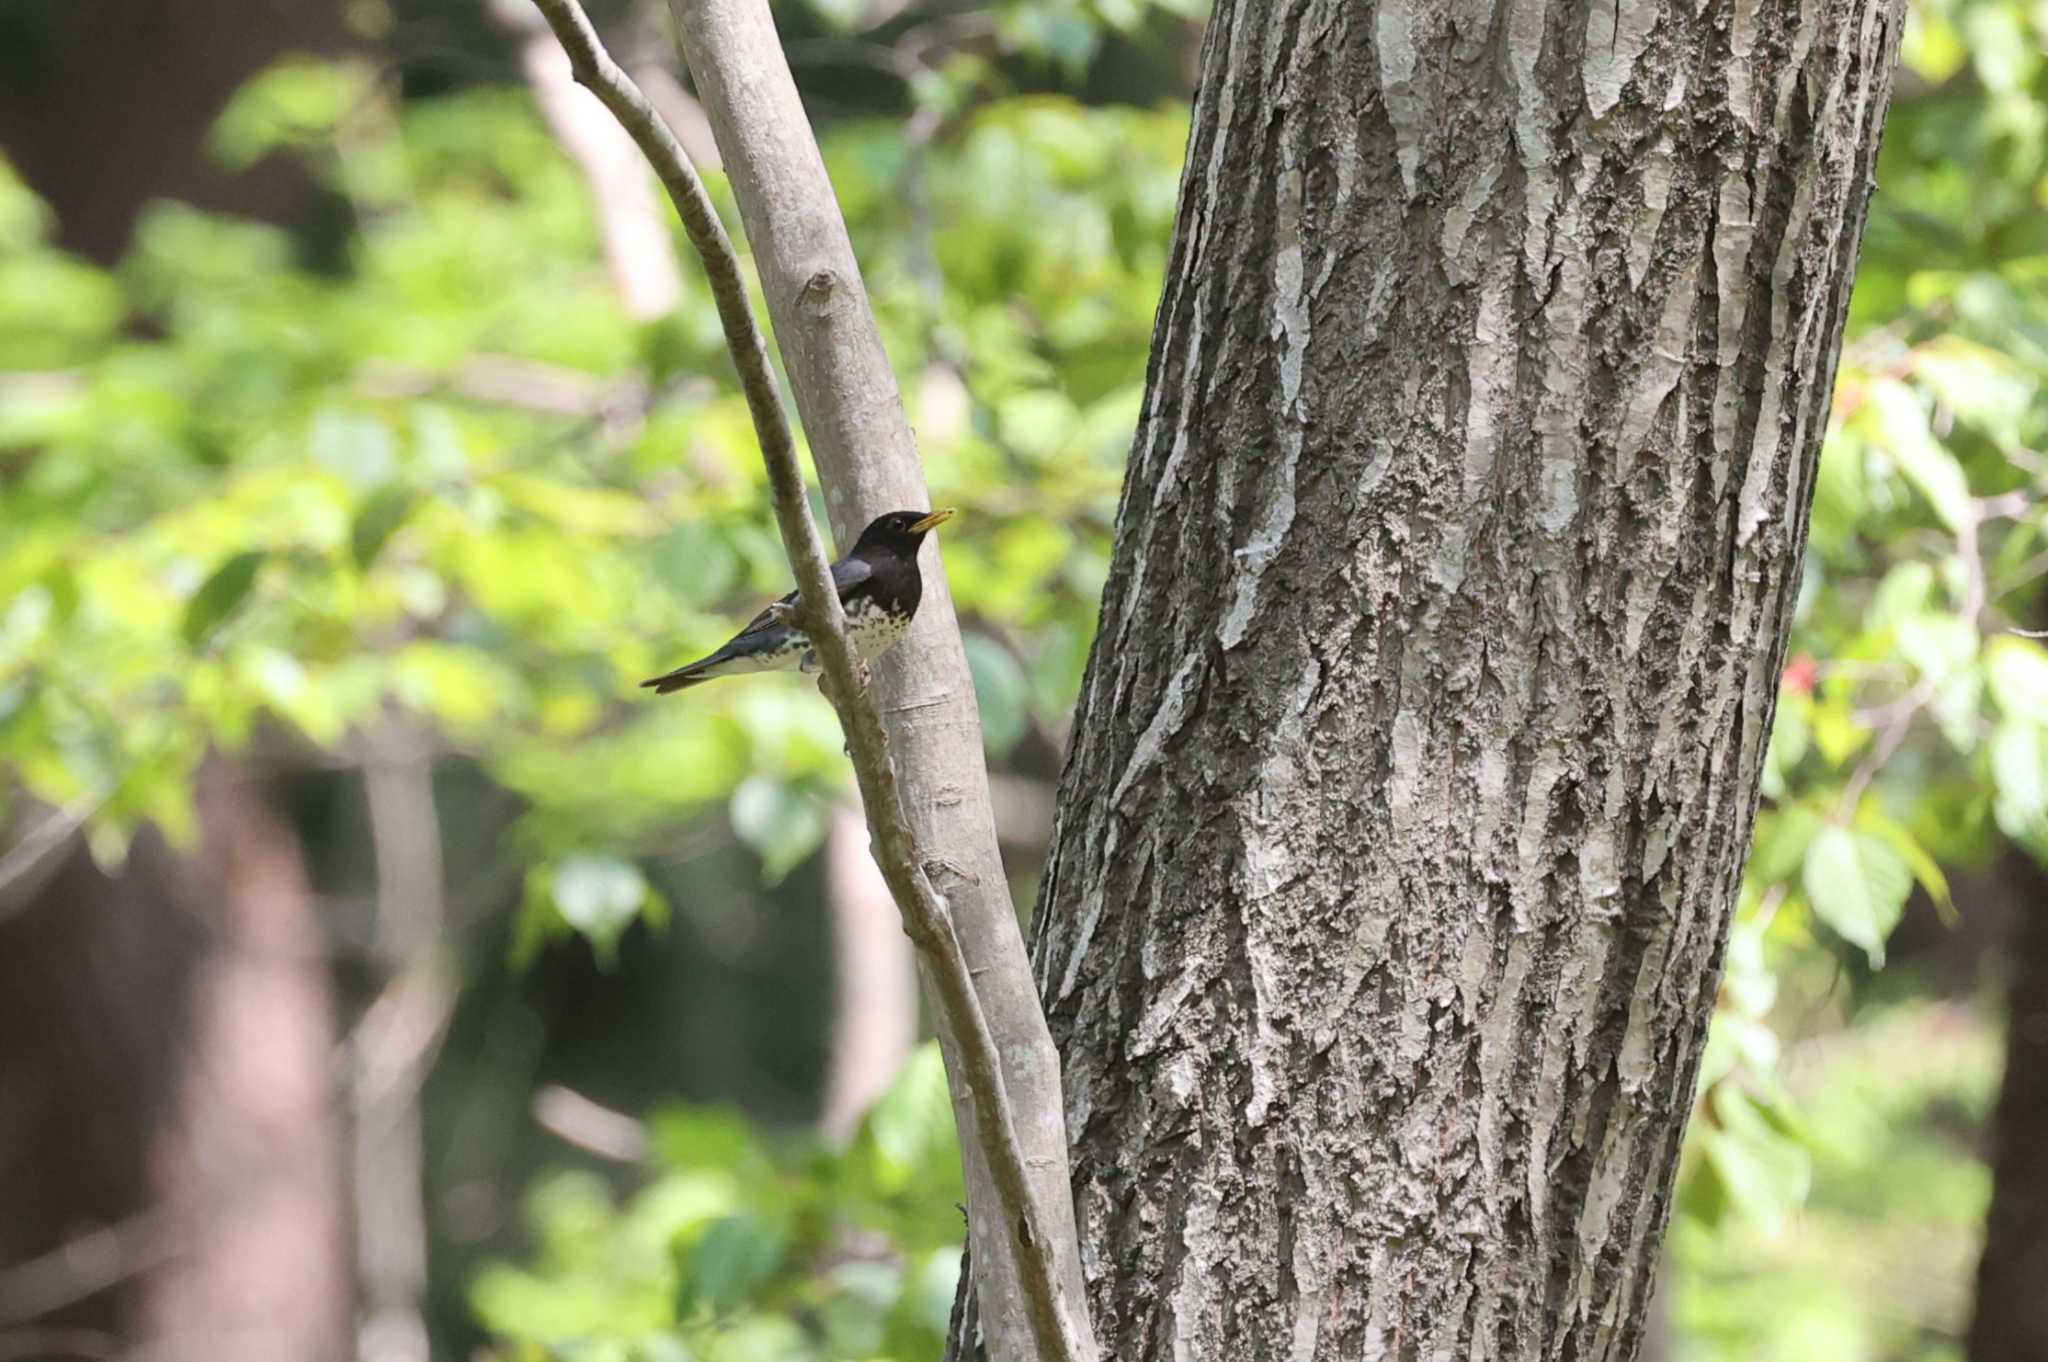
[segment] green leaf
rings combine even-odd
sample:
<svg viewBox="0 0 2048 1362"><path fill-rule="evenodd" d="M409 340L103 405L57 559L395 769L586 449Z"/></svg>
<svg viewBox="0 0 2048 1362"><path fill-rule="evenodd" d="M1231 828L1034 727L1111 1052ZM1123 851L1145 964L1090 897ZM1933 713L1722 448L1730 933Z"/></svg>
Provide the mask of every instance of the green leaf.
<svg viewBox="0 0 2048 1362"><path fill-rule="evenodd" d="M892 1263L855 1261L834 1266L830 1275L831 1293L821 1305L819 1312L823 1335L833 1357L868 1358L888 1351L884 1341L886 1315L903 1291L903 1273ZM938 1355L929 1345L894 1354L907 1357Z"/></svg>
<svg viewBox="0 0 2048 1362"><path fill-rule="evenodd" d="M2039 41L2027 32L2021 9L1993 5L1973 5L1963 14L1963 24L1977 72L1987 89L2000 94L2019 94L2041 61Z"/></svg>
<svg viewBox="0 0 2048 1362"><path fill-rule="evenodd" d="M1867 802L1854 819L1856 827L1877 837L1896 851L1912 872L1913 877L1927 893L1946 923L1952 927L1959 924L1950 888L1940 865L1903 824L1883 813L1872 803Z"/></svg>
<svg viewBox="0 0 2048 1362"><path fill-rule="evenodd" d="M242 171L278 146L302 145L333 146L334 130L351 109L361 104L368 75L364 70L297 57L280 62L242 87L216 122L209 137L209 152L227 168Z"/></svg>
<svg viewBox="0 0 2048 1362"><path fill-rule="evenodd" d="M1907 862L1884 840L1833 824L1823 827L1808 846L1801 883L1816 915L1846 940L1862 948L1875 968L1883 965L1885 940L1901 915L1913 881Z"/></svg>
<svg viewBox="0 0 2048 1362"><path fill-rule="evenodd" d="M616 961L617 943L636 918L650 895L646 881L636 865L613 856L580 854L566 857L555 865L551 878L552 898L562 920L589 940L599 959L607 968Z"/></svg>
<svg viewBox="0 0 2048 1362"><path fill-rule="evenodd" d="M1946 15L1922 6L1914 6L1911 11L1901 52L1902 65L1909 67L1932 87L1944 84L1968 59L1968 49L1954 25Z"/></svg>
<svg viewBox="0 0 2048 1362"><path fill-rule="evenodd" d="M937 1159L949 1156L955 1140L952 1109L942 1057L935 1042L927 1042L914 1051L895 1081L869 1113L864 1125L876 1158L876 1182L886 1191L900 1190L918 1178Z"/></svg>
<svg viewBox="0 0 2048 1362"><path fill-rule="evenodd" d="M1775 1232L1805 1199L1811 1184L1811 1159L1805 1148L1765 1115L1748 1095L1731 1083L1723 1082L1715 1087L1711 1103L1717 1123L1701 1132L1705 1158L1721 1185L1731 1208L1769 1233Z"/></svg>
<svg viewBox="0 0 2048 1362"><path fill-rule="evenodd" d="M351 552L358 569L366 569L372 565L390 538L403 524L419 500L413 490L401 484L384 484L365 498L351 526Z"/></svg>
<svg viewBox="0 0 2048 1362"><path fill-rule="evenodd" d="M1815 747L1829 766L1839 767L1868 741L1871 735L1869 728L1858 720L1851 704L1852 696L1846 692L1830 694L1827 699L1814 705L1811 716L1812 735Z"/></svg>
<svg viewBox="0 0 2048 1362"><path fill-rule="evenodd" d="M658 580L684 602L696 606L707 606L728 594L738 581L743 564L728 538L705 524L687 521L650 542L647 548L651 567Z"/></svg>
<svg viewBox="0 0 2048 1362"><path fill-rule="evenodd" d="M1879 420L1879 440L1909 482L1920 492L1950 531L1960 530L1973 516L1969 487L1959 461L1932 434L1925 409L1911 390L1897 380L1881 379L1871 385L1868 396Z"/></svg>
<svg viewBox="0 0 2048 1362"><path fill-rule="evenodd" d="M688 1252L683 1277L679 1315L701 1304L715 1316L729 1313L747 1302L753 1294L774 1277L783 1260L787 1244L787 1234L780 1222L761 1216L741 1215L724 1218L711 1225Z"/></svg>
<svg viewBox="0 0 2048 1362"><path fill-rule="evenodd" d="M2016 839L2033 838L2048 829L2048 727L2015 719L2004 721L1994 733L1989 745L1992 773L1997 793L1993 812L2002 831Z"/></svg>
<svg viewBox="0 0 2048 1362"><path fill-rule="evenodd" d="M1941 612L1928 612L1904 617L1896 624L1896 640L1900 653L1928 679L1938 685L1956 673L1969 667L1975 656L1981 636L1970 622L1957 615Z"/></svg>
<svg viewBox="0 0 2048 1362"><path fill-rule="evenodd" d="M204 581L188 602L182 624L182 636L186 645L196 647L224 622L243 604L253 588L268 554L263 550L247 550L229 557Z"/></svg>
<svg viewBox="0 0 2048 1362"><path fill-rule="evenodd" d="M795 786L763 776L750 777L733 792L729 813L735 833L760 857L764 881L771 885L778 883L818 847L825 832L825 818L817 800Z"/></svg>
<svg viewBox="0 0 2048 1362"><path fill-rule="evenodd" d="M1896 630L1905 621L1929 611L1936 582L1934 568L1926 562L1916 560L1898 564L1889 570L1877 585L1865 613L1866 628L1878 632Z"/></svg>
<svg viewBox="0 0 2048 1362"><path fill-rule="evenodd" d="M1947 335L1916 348L1914 355L1914 373L1955 414L1992 438L2001 449L2010 450L2022 444L2021 431L2035 387L2015 361L1993 349L1954 335Z"/></svg>
<svg viewBox="0 0 2048 1362"><path fill-rule="evenodd" d="M1736 1016L1748 1018L1765 1018L1776 999L1778 990L1777 978L1766 958L1765 933L1767 922L1753 919L1736 923L1731 931L1724 972L1724 993Z"/></svg>
<svg viewBox="0 0 2048 1362"><path fill-rule="evenodd" d="M1820 815L1809 805L1796 804L1762 811L1757 818L1748 868L1749 875L1764 886L1788 881L1803 865L1809 845L1823 823Z"/></svg>
<svg viewBox="0 0 2048 1362"><path fill-rule="evenodd" d="M734 1111L712 1107L679 1106L661 1111L649 1123L650 1146L659 1161L676 1170L735 1169L756 1158L756 1135L744 1116Z"/></svg>
<svg viewBox="0 0 2048 1362"><path fill-rule="evenodd" d="M361 412L335 407L324 408L314 416L308 438L312 458L321 466L341 476L354 486L367 488L390 482L397 468L397 442L391 429L382 421Z"/></svg>
<svg viewBox="0 0 2048 1362"><path fill-rule="evenodd" d="M2048 724L2048 649L2036 640L2005 634L1986 644L1985 667L1991 691L2002 712L2011 718Z"/></svg>
<svg viewBox="0 0 2048 1362"><path fill-rule="evenodd" d="M890 1351L895 1357L935 1356L935 1347L942 1347L961 1273L961 1254L956 1246L931 1251L911 1267L891 1319L893 1342Z"/></svg>

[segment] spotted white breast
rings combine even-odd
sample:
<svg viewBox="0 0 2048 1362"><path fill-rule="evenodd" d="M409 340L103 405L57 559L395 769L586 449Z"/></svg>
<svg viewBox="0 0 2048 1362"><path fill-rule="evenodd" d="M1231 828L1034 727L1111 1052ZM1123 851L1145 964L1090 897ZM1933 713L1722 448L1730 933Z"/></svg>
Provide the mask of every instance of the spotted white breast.
<svg viewBox="0 0 2048 1362"><path fill-rule="evenodd" d="M860 600L848 616L848 635L856 650L862 658L873 659L900 640L907 631L910 621L902 614L885 610L869 601Z"/></svg>

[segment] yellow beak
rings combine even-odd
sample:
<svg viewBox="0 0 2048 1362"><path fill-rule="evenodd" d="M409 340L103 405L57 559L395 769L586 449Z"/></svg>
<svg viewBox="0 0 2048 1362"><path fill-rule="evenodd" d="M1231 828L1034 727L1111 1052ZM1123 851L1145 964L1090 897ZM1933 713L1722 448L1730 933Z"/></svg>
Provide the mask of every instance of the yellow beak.
<svg viewBox="0 0 2048 1362"><path fill-rule="evenodd" d="M955 508L947 507L938 509L911 524L909 528L909 532L920 534L932 529L956 515Z"/></svg>

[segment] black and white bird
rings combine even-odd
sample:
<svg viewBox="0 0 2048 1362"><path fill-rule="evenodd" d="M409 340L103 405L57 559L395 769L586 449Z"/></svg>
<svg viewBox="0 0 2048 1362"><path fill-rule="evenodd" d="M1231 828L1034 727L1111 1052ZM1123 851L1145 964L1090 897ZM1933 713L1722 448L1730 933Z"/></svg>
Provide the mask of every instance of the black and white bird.
<svg viewBox="0 0 2048 1362"><path fill-rule="evenodd" d="M921 601L922 580L917 558L924 535L955 514L950 507L931 512L895 511L881 516L865 527L848 556L832 565L831 575L846 617L849 637L862 661L886 651L905 635ZM663 695L727 675L793 669L807 673L817 671L818 663L808 635L788 618L799 597L794 590L753 618L743 630L714 653L640 684Z"/></svg>

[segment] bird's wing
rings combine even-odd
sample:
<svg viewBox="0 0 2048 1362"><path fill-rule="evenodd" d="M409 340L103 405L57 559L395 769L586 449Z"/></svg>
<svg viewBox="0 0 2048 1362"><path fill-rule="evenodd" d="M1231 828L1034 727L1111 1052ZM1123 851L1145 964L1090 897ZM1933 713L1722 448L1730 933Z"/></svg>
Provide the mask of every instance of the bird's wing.
<svg viewBox="0 0 2048 1362"><path fill-rule="evenodd" d="M773 669L780 659L793 659L806 640L794 626L776 617L774 606L757 614L740 632L712 654L641 684L663 694L689 687L728 672ZM850 557L832 565L833 585L842 601L873 577L874 569L867 560ZM794 606L799 598L794 590L778 600L777 606Z"/></svg>
<svg viewBox="0 0 2048 1362"><path fill-rule="evenodd" d="M836 592L843 601L851 589L873 577L873 567L866 559L850 557L832 565L832 576Z"/></svg>
<svg viewBox="0 0 2048 1362"><path fill-rule="evenodd" d="M835 590L843 602L850 591L873 576L873 568L865 559L847 558L833 564L831 570ZM734 643L778 625L773 608L758 613L735 637ZM778 600L777 606L789 607L797 604L799 593L793 590Z"/></svg>

